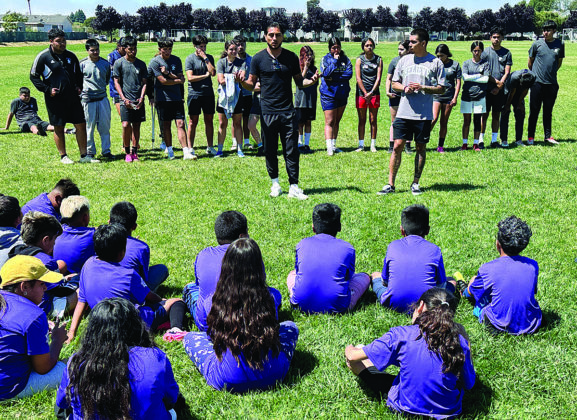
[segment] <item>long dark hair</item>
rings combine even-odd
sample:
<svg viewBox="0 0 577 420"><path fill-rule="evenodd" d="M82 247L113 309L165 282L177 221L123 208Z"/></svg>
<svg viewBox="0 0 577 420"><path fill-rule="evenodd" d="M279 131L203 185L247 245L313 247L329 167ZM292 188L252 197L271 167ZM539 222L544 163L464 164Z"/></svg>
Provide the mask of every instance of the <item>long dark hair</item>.
<svg viewBox="0 0 577 420"><path fill-rule="evenodd" d="M95 306L90 315L82 340L80 349L71 359L68 369L70 381L66 390L67 400L71 400L71 389L74 388L74 393L82 405L82 414L85 419L101 418L118 419L131 419L131 392L128 365L130 348L135 346L146 347L155 347L154 342L134 305L128 300L121 298L104 299Z"/></svg>
<svg viewBox="0 0 577 420"><path fill-rule="evenodd" d="M280 351L279 326L276 316L275 304L266 283L263 261L259 245L251 238L239 238L230 245L225 254L217 287L212 299L212 307L207 319L208 333L213 343L214 351L220 361L223 355L228 349L232 354L238 363L241 353L251 368L262 370L269 351L276 357Z"/></svg>
<svg viewBox="0 0 577 420"><path fill-rule="evenodd" d="M221 54L221 58L225 58L228 57L228 49L231 45L235 45L237 44L233 41L235 40L229 40L224 43L224 50Z"/></svg>
<svg viewBox="0 0 577 420"><path fill-rule="evenodd" d="M465 356L459 338L460 334L458 325L454 321L454 316L458 304L458 300L454 295L443 289L434 287L423 293L419 300L418 305L423 301L426 306L426 311L422 312L416 319L414 323L420 327L420 333L417 339L424 338L430 351L441 357L444 366L443 373L452 373L459 377L461 373L465 360Z"/></svg>
<svg viewBox="0 0 577 420"><path fill-rule="evenodd" d="M299 61L301 72L304 68L305 63L308 55L312 55L312 60L309 69L315 68L314 63L315 57L314 52L310 46L306 45L305 45L300 49L299 56Z"/></svg>

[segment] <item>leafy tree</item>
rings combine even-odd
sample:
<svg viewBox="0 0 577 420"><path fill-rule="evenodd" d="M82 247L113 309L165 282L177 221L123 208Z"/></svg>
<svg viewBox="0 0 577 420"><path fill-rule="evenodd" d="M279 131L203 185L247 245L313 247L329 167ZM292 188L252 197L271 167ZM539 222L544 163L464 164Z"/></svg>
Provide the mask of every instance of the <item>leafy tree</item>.
<svg viewBox="0 0 577 420"><path fill-rule="evenodd" d="M248 18L245 6L240 8L233 11L233 21L234 29L241 31L245 29L248 29Z"/></svg>
<svg viewBox="0 0 577 420"><path fill-rule="evenodd" d="M462 33L469 32L469 20L466 14L464 9L460 8L453 8L448 11L447 24L446 22L448 32L458 33L460 32Z"/></svg>
<svg viewBox="0 0 577 420"><path fill-rule="evenodd" d="M530 0L528 5L532 7L537 12L545 11L549 11L553 10L556 0Z"/></svg>
<svg viewBox="0 0 577 420"><path fill-rule="evenodd" d="M3 22L2 26L6 32L13 32L17 30L18 24L20 22L27 22L28 18L21 14L16 12L12 12L8 11L3 18Z"/></svg>
<svg viewBox="0 0 577 420"><path fill-rule="evenodd" d="M196 9L192 12L193 26L196 28L204 30L210 29L214 29L213 12L209 9Z"/></svg>
<svg viewBox="0 0 577 420"><path fill-rule="evenodd" d="M220 6L214 10L213 15L213 19L215 24L215 28L221 30L230 30L234 29L234 14L231 8L227 6Z"/></svg>
<svg viewBox="0 0 577 420"><path fill-rule="evenodd" d="M142 33L142 32L146 31L146 27L144 27L141 17L136 15L130 15L126 12L122 17L122 22L121 26L124 31L133 35Z"/></svg>
<svg viewBox="0 0 577 420"><path fill-rule="evenodd" d="M82 9L80 9L75 12L72 12L69 16L70 20L73 22L82 23L86 20L86 16Z"/></svg>
<svg viewBox="0 0 577 420"><path fill-rule="evenodd" d="M348 20L351 31L355 34L357 34L365 30L365 23L363 17L363 11L359 9L353 8L352 9L348 9L344 11L344 17Z"/></svg>
<svg viewBox="0 0 577 420"><path fill-rule="evenodd" d="M105 8L101 5L97 5L95 13L95 18L93 22L92 21L92 26L96 31L105 32L108 34L108 39L112 39L112 32L117 29L120 29L122 24L122 16L116 11L114 7L109 7Z"/></svg>
<svg viewBox="0 0 577 420"><path fill-rule="evenodd" d="M292 13L289 19L289 23L288 28L292 35L296 37L296 35L297 31L303 27L304 21L304 15L301 13Z"/></svg>
<svg viewBox="0 0 577 420"><path fill-rule="evenodd" d="M568 18L564 23L564 28L577 28L577 11L573 10L571 10Z"/></svg>
<svg viewBox="0 0 577 420"><path fill-rule="evenodd" d="M394 16L392 15L390 7L384 7L380 5L376 8L375 17L375 25L380 27L387 28L394 27L396 23Z"/></svg>
<svg viewBox="0 0 577 420"><path fill-rule="evenodd" d="M312 32L315 41L319 32L322 31L324 16L324 12L322 8L318 7L312 7L307 10L307 17L304 23L303 28L306 32Z"/></svg>
<svg viewBox="0 0 577 420"><path fill-rule="evenodd" d="M496 19L494 14L491 9L486 9L477 11L472 14L469 19L469 29L472 33L479 32L483 32L485 33L490 31L492 27L496 26Z"/></svg>
<svg viewBox="0 0 577 420"><path fill-rule="evenodd" d="M340 19L337 13L329 11L327 11L322 14L322 31L331 35L337 30L341 27Z"/></svg>
<svg viewBox="0 0 577 420"><path fill-rule="evenodd" d="M90 17L86 19L83 24L85 28L91 28L93 30L95 29L92 26L92 24L95 19L95 17Z"/></svg>
<svg viewBox="0 0 577 420"><path fill-rule="evenodd" d="M568 19L557 12L551 11L543 11L537 12L536 10L535 14L535 18L534 22L535 26L534 33L538 35L542 35L542 27L545 21L550 20L554 20L557 24L558 28L564 27L565 21Z"/></svg>
<svg viewBox="0 0 577 420"><path fill-rule="evenodd" d="M184 30L192 28L193 23L192 12L192 8L191 4L183 2L177 5L168 6L168 10L169 22L171 25L170 29L180 29Z"/></svg>
<svg viewBox="0 0 577 420"><path fill-rule="evenodd" d="M265 26L269 24L267 23L274 22L279 23L283 29L284 30L288 30L289 28L289 19L285 13L279 13L277 12L270 16L266 25Z"/></svg>
<svg viewBox="0 0 577 420"><path fill-rule="evenodd" d="M372 30L373 26L376 26L376 18L372 8L368 8L363 11L363 19L365 24L364 31L369 32Z"/></svg>
<svg viewBox="0 0 577 420"><path fill-rule="evenodd" d="M432 12L430 25L431 27L431 31L440 32L442 31L453 32L453 30L450 30L448 26L449 22L449 11L443 7L439 7L436 11Z"/></svg>
<svg viewBox="0 0 577 420"><path fill-rule="evenodd" d="M307 0L306 4L307 6L307 12L311 9L320 7L320 0Z"/></svg>
<svg viewBox="0 0 577 420"><path fill-rule="evenodd" d="M415 17L414 22L414 26L427 30L429 33L432 29L433 25L433 13L430 7L425 7L419 11L419 12Z"/></svg>
<svg viewBox="0 0 577 420"><path fill-rule="evenodd" d="M405 4L399 4L397 10L394 14L394 15L396 22L396 26L401 27L408 27L412 26L412 20L408 13L409 6Z"/></svg>
<svg viewBox="0 0 577 420"><path fill-rule="evenodd" d="M269 18L263 10L251 10L248 14L248 28L252 32L256 33L259 38L261 31L266 31L266 27L269 22Z"/></svg>
<svg viewBox="0 0 577 420"><path fill-rule="evenodd" d="M149 40L150 38L150 31L156 32L162 30L160 23L158 9L158 7L154 6L146 6L138 9L136 13L140 16L139 19L142 29L149 33Z"/></svg>

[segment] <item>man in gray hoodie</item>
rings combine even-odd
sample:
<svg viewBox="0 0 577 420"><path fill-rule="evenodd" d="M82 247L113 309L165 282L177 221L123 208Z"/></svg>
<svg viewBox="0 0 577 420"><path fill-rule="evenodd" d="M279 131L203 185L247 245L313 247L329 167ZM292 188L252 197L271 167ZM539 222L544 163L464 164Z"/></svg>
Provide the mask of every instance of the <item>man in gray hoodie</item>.
<svg viewBox="0 0 577 420"><path fill-rule="evenodd" d="M8 259L8 252L16 245L23 244L20 234L20 232L16 227L20 225L22 218L22 214L18 199L10 196L0 196L0 269Z"/></svg>

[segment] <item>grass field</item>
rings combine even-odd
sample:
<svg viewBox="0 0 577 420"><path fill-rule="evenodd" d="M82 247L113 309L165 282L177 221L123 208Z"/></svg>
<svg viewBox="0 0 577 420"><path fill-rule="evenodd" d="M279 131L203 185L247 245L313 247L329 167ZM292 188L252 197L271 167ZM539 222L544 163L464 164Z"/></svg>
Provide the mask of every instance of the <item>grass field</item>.
<svg viewBox="0 0 577 420"><path fill-rule="evenodd" d="M444 156L433 151L438 137L433 133L421 186L426 194L415 198L408 192L413 172L412 156L404 155L397 182L397 194L380 198L375 194L386 182L389 158L386 150L390 120L386 106L379 114L378 153L344 153L329 158L324 150L323 117L319 106L311 143L316 154L302 156L300 185L310 197L306 202L269 197L269 183L263 158L229 156L216 162L206 157L204 130L200 125L195 145L199 161L167 160L160 151L150 151L150 120L143 124L141 163L128 165L122 160L96 165L61 165L52 139L19 134L14 120L11 131L0 131L0 192L18 197L22 203L49 189L60 177L71 177L91 202L92 226L107 223L110 206L121 200L133 201L139 212L137 234L152 247L152 263L166 263L172 274L158 292L165 297L179 296L184 285L194 280L193 265L197 252L215 242L213 224L219 212L233 208L244 213L249 221L249 232L262 249L269 284L284 293L280 320L294 319L301 332L293 363L285 382L273 390L239 396L216 391L206 385L179 343L156 342L168 353L187 406L179 412L179 418L395 418L383 403L366 394L344 364L344 349L347 344L368 343L392 327L409 323L409 318L379 306L372 291L363 299L357 311L340 316L304 315L290 309L285 277L294 265L294 247L300 239L311 234L311 212L316 203L335 202L343 209L343 228L340 237L352 243L357 251L357 271L380 271L388 243L399 238L400 210L411 203L422 203L431 209L431 232L428 239L441 247L448 273L459 270L467 277L474 275L481 264L497 257L494 245L497 221L513 213L530 223L534 236L524 254L539 261L540 269L538 300L544 312L544 326L536 335L526 337L490 336L472 315L472 306L463 300L456 317L470 334L473 360L478 376L476 387L464 395L464 418L572 418L576 417L577 373L576 224L577 127L573 100L577 95L574 79L577 69L577 46L568 43L564 63L559 75L561 88L553 116L553 135L562 143L556 147L543 146L540 120L536 147L456 153L461 141L461 115L455 111L451 117ZM1 119L8 113L10 100L17 97L19 86L30 86L39 103L41 117L47 118L42 95L34 90L27 76L35 55L46 46L0 47L0 73L4 82L0 88ZM53 418L54 392L50 392L0 406L0 419ZM351 97L341 127L338 146L352 152L357 144L357 118ZM514 70L525 68L530 42L504 42L513 54ZM470 58L469 43L453 42L448 44L459 63ZM113 153L121 153L121 125L114 111L112 126ZM387 64L396 53L396 44L379 44L376 51ZM140 44L138 56L148 63L155 51L154 44ZM191 44L176 43L173 52L183 59L193 51ZM73 137L67 135L68 153L77 161L78 153ZM343 45L350 58L360 53L360 44ZM318 63L328 49L324 43L314 45ZM70 356L78 347L77 340L63 350L63 356ZM223 45L209 43L209 54L218 55ZM69 46L80 57L86 56L82 44ZM289 190L281 157L281 186ZM248 45L248 53L253 54L265 44ZM113 48L113 44L102 45L103 57ZM298 53L299 44L286 44L288 48Z"/></svg>

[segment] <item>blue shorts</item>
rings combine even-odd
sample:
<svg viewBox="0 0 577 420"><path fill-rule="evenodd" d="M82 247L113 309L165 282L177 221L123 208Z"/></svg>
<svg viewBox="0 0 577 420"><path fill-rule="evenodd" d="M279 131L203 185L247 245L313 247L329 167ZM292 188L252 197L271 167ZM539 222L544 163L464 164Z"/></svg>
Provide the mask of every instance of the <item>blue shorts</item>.
<svg viewBox="0 0 577 420"><path fill-rule="evenodd" d="M321 106L323 110L324 111L336 109L347 105L347 101L348 99L347 97L338 99L323 95L321 95Z"/></svg>

